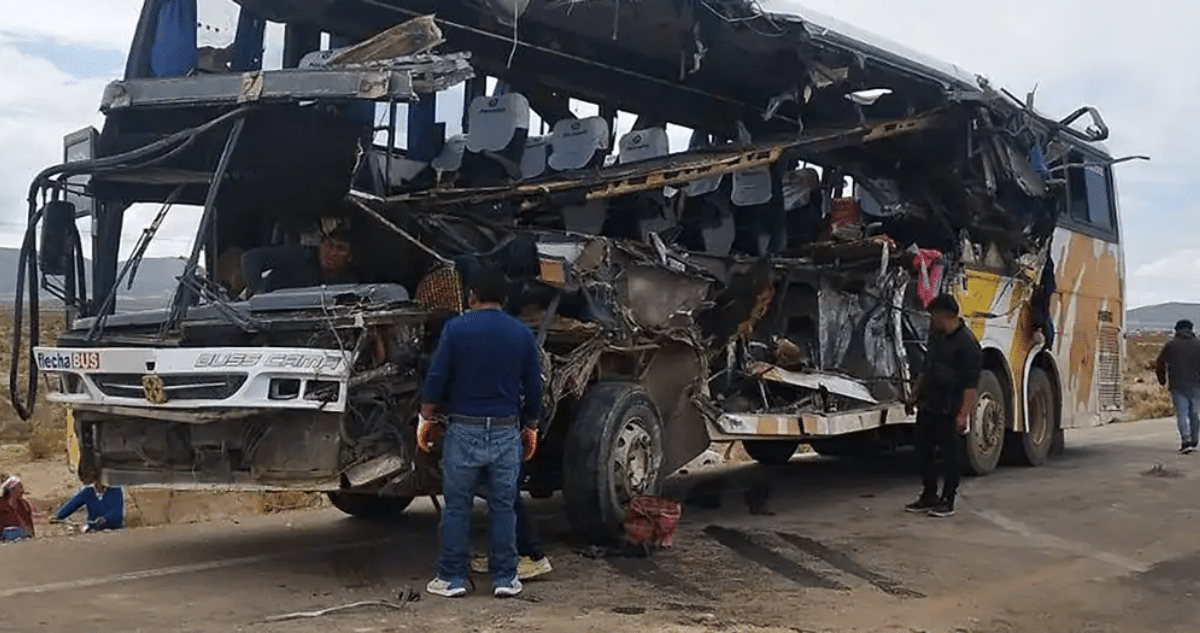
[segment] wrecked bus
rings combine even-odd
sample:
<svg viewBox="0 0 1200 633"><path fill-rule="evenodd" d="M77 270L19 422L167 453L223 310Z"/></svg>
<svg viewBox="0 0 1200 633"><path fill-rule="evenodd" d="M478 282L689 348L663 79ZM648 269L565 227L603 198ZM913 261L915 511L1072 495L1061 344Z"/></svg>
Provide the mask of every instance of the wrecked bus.
<svg viewBox="0 0 1200 633"><path fill-rule="evenodd" d="M15 349L32 339L10 368L11 399L22 417L30 415L39 374L49 378L50 399L71 407L80 476L114 485L186 489L322 491L351 516L388 516L440 488L437 458L415 450L414 427L420 383L442 322L464 309L464 285L481 265L501 266L513 284L508 308L537 333L546 381L542 445L522 486L538 498L561 491L572 528L598 541L615 535L628 500L657 492L663 479L717 442L741 441L754 460L786 463L803 443L826 455L859 453L907 443L913 426L903 407L923 358L928 325L922 308L937 292L954 292L985 351L985 366L966 444L966 469L984 476L1004 458L1037 466L1063 447L1063 429L1100 424L1121 406L1123 264L1108 129L1090 106L1058 121L980 78L815 14L766 14L745 0L611 2L368 0L215 0L231 10L217 27L205 17L214 4L192 0L145 0L123 79L108 85L101 100L104 126L67 137L67 162L39 173L29 192L30 220L20 259ZM119 310L117 298L173 204L203 208L177 289L161 310ZM354 282L283 287L248 288L245 255L267 246L312 244L334 223L349 244ZM51 347L36 339L40 289L64 299L70 326ZM125 210L134 202L163 205L131 255L118 254ZM283 31L280 69L263 67L271 33ZM76 224L91 220L90 271ZM32 364L22 385L19 358Z"/></svg>

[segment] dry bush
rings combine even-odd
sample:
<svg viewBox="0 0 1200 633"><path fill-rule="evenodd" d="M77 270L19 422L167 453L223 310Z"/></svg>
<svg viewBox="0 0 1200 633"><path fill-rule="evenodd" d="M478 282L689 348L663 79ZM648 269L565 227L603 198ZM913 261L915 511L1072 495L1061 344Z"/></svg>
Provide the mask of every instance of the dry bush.
<svg viewBox="0 0 1200 633"><path fill-rule="evenodd" d="M33 417L29 420L20 420L10 401L7 389L3 389L4 396L0 404L0 439L28 443L33 459L60 458L65 455L65 409L50 403L45 399L46 390L44 385L39 384ZM4 341L0 345L0 367L6 384L12 351L10 343L13 329L12 311L0 309L0 334ZM39 344L54 344L64 327L63 314L56 312L43 312L39 319ZM28 375L28 364L23 359L19 371L19 391L23 394ZM23 324L22 349L26 350L29 343L28 333L23 330L29 325L27 321Z"/></svg>
<svg viewBox="0 0 1200 633"><path fill-rule="evenodd" d="M284 491L286 492L275 492L263 493L259 500L259 512L265 514L318 507L325 503L326 498L324 494L304 492Z"/></svg>
<svg viewBox="0 0 1200 633"><path fill-rule="evenodd" d="M1124 394L1125 412L1122 418L1126 420L1137 420L1161 418L1173 415L1173 406L1166 390L1158 384L1155 372L1155 363L1159 352L1170 336L1161 334L1140 334L1129 336L1126 341L1126 359L1124 381Z"/></svg>

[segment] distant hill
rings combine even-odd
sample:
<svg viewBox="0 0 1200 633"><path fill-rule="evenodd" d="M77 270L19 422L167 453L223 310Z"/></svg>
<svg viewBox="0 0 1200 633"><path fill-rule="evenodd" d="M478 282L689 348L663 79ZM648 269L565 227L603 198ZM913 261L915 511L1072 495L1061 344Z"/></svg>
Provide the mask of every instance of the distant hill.
<svg viewBox="0 0 1200 633"><path fill-rule="evenodd" d="M1174 329L1174 324L1181 319L1188 319L1200 325L1200 304L1195 303L1170 302L1131 309L1126 311L1126 327L1128 331L1170 331Z"/></svg>
<svg viewBox="0 0 1200 633"><path fill-rule="evenodd" d="M125 311L161 307L168 301L176 285L176 278L182 271L184 262L176 258L145 258L139 263L132 288L126 291L127 281L123 282L118 294L118 306L121 311ZM0 303L11 304L15 298L17 265L19 260L19 249L9 248L0 248ZM94 289L88 286L89 295L94 295ZM48 300L43 292L43 302ZM87 264L90 276L90 260ZM50 308L55 306L43 305L43 307Z"/></svg>

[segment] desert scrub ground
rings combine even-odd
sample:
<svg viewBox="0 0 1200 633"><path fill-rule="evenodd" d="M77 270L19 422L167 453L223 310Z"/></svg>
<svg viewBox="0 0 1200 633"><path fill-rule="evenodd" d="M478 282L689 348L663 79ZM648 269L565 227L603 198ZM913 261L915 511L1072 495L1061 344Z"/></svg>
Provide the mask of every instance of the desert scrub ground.
<svg viewBox="0 0 1200 633"><path fill-rule="evenodd" d="M1124 379L1125 420L1154 419L1173 415L1173 408L1166 390L1158 384L1155 374L1155 364L1157 355L1170 336L1163 334L1137 334L1128 336L1126 343L1126 353Z"/></svg>

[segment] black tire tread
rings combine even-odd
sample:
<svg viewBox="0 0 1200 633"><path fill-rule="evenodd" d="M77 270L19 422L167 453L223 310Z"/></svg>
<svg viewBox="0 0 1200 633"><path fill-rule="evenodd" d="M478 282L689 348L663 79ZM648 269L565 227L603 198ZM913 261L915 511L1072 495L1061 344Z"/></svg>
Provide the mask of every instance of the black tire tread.
<svg viewBox="0 0 1200 633"><path fill-rule="evenodd" d="M795 454L801 442L797 440L779 439L781 440L761 440L743 441L743 447L747 454L759 464L768 465L780 465L788 463Z"/></svg>
<svg viewBox="0 0 1200 633"><path fill-rule="evenodd" d="M973 429L967 436L963 464L965 473L972 476L985 476L994 472L999 462L1000 456L1003 452L1003 437L1001 441L1001 447L994 457L980 455L973 450L972 441L977 429ZM1002 408L1003 417L1006 421L1010 419L1008 402L1003 384L994 371L985 369L981 374L977 389L977 397L981 397L985 393L991 393Z"/></svg>
<svg viewBox="0 0 1200 633"><path fill-rule="evenodd" d="M613 420L635 407L642 406L648 409L658 427L660 450L662 445L662 424L652 400L637 384L629 382L603 382L591 386L580 400L576 413L566 434L563 470L563 499L568 522L576 533L594 543L610 543L620 536L622 509L608 507L607 492L600 489L605 476L599 471L607 461L605 457L606 447L615 431ZM656 490L661 480L662 472L654 485Z"/></svg>
<svg viewBox="0 0 1200 633"><path fill-rule="evenodd" d="M1038 422L1050 425L1044 434L1045 438L1041 444L1035 444L1032 439L1033 434L1025 433L1014 434L1014 444L1019 444L1019 452L1014 453L1018 458L1020 464L1032 467L1043 466L1049 457L1055 441L1055 436L1060 431L1056 415L1052 407L1055 402L1053 385L1047 372L1039 367L1032 367L1028 382L1030 396L1038 390L1044 390L1046 397L1051 405L1051 409L1048 414L1048 419ZM1033 424L1035 420L1028 420L1028 424Z"/></svg>
<svg viewBox="0 0 1200 633"><path fill-rule="evenodd" d="M412 503L414 497L380 496L369 493L362 493L339 491L326 493L334 507L346 514L357 519L368 520L378 520L389 519L399 515Z"/></svg>

